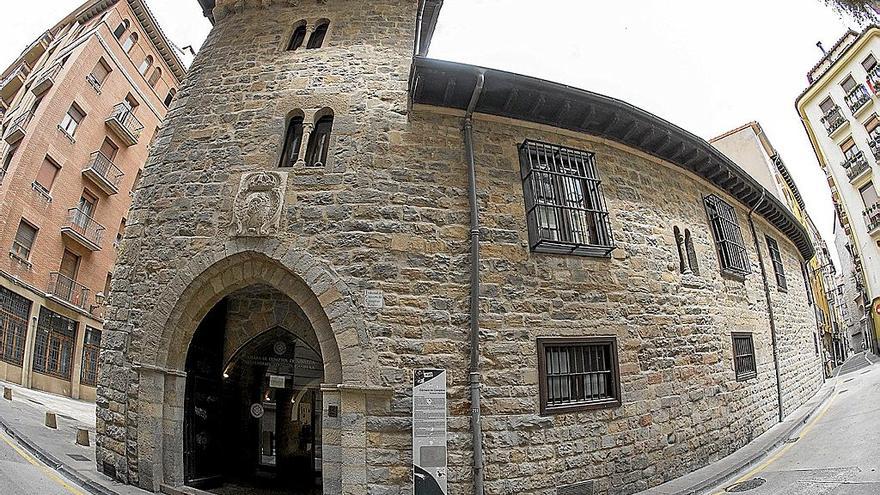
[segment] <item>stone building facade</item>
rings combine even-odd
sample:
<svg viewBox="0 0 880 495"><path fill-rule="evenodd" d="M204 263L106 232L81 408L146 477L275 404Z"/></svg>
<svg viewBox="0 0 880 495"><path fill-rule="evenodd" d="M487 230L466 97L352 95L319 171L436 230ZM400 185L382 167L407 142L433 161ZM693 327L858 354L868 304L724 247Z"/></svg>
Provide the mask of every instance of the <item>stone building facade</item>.
<svg viewBox="0 0 880 495"><path fill-rule="evenodd" d="M84 400L95 400L98 355L103 323L104 302L131 200L151 142L186 71L143 0L88 0L50 27L0 74L0 244L7 253L0 260L0 379Z"/></svg>
<svg viewBox="0 0 880 495"><path fill-rule="evenodd" d="M333 494L407 494L425 477L413 474L413 373L421 368L448 370L446 483L452 494L474 493L475 476L469 389L470 276L469 163L462 135L463 121L472 123L479 230L478 309L482 447L485 494L549 494L570 484L592 493L632 493L698 468L746 444L808 399L822 383L801 265L814 254L806 234L784 205L706 142L644 111L607 97L513 74L424 58L439 6L436 2L308 0L297 2L203 2L215 25L169 112L135 200L111 292L98 393L98 466L107 474L150 490L185 484L210 490L222 483L251 485L269 473L286 486ZM577 213L555 214L554 227L528 207L523 170L531 155L545 160L565 154L585 176L560 182ZM562 337L603 360L589 396L565 402L550 383ZM708 203L733 214L728 228L740 233L741 273L722 274ZM785 269L786 288L775 282L771 258ZM575 219L587 225L583 230L558 230ZM552 242L545 230L562 232Z"/></svg>

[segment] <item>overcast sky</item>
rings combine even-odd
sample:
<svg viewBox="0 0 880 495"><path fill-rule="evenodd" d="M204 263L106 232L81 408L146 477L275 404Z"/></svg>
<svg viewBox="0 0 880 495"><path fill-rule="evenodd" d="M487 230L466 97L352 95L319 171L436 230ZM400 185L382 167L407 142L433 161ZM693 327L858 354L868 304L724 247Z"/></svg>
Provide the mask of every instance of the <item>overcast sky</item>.
<svg viewBox="0 0 880 495"><path fill-rule="evenodd" d="M707 139L755 119L759 121L795 178L814 220L833 251L833 211L829 191L794 107L794 100L807 85L805 74L821 57L816 41L828 48L851 26L818 0L739 0L735 2L696 0L618 0L614 1L554 0L445 0L429 56L492 67L552 80L619 98L645 109ZM0 0L0 65L6 66L33 38L82 2L78 0ZM176 45L199 47L210 28L195 0L147 0L165 30Z"/></svg>

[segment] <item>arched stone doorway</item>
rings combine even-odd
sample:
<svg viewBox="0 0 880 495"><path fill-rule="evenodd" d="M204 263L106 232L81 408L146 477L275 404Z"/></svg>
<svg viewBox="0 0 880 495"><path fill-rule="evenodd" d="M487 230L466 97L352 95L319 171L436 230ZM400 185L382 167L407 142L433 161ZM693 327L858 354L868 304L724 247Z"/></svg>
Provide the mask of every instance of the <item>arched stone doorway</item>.
<svg viewBox="0 0 880 495"><path fill-rule="evenodd" d="M184 405L184 476L187 485L218 493L285 493L306 494L321 493L322 475L322 405L323 361L317 336L299 306L279 291L265 284L257 284L233 291L216 304L200 323L189 345L186 362L186 389Z"/></svg>
<svg viewBox="0 0 880 495"><path fill-rule="evenodd" d="M136 455L129 458L129 466L136 470L137 485L157 493L164 485L174 487L185 485L184 438L187 356L196 331L210 311L225 298L239 290L258 285L271 288L295 303L313 331L323 363L323 382L321 386L321 468L323 494L366 493L366 419L367 397L379 398L386 406L391 390L378 384L376 356L359 310L347 285L330 267L306 252L293 249L280 250L276 244L238 239L199 254L181 268L155 301L155 310L146 317L140 337L133 339L132 352L140 358L131 363L137 375L137 398L130 402L129 417L136 413L137 421L129 427L137 441L129 447L136 449ZM253 322L253 327L265 330L280 326L288 330L296 327L284 322L282 312ZM350 475L342 476L343 463ZM343 429L348 442L341 442ZM107 455L103 448L98 455Z"/></svg>

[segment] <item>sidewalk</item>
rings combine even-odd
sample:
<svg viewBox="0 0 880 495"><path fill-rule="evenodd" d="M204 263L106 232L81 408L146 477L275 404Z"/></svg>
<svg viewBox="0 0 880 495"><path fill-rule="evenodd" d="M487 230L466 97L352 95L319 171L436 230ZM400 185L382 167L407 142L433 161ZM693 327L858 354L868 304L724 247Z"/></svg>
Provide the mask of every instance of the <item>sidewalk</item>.
<svg viewBox="0 0 880 495"><path fill-rule="evenodd" d="M24 388L18 385L0 381L0 386L13 389L13 401L0 399L0 427L39 460L58 471L89 492L98 495L144 495L150 493L115 481L97 470L95 458L95 404ZM89 429L90 446L86 447L75 444L77 426ZM46 411L56 412L58 429L51 429L44 425Z"/></svg>
<svg viewBox="0 0 880 495"><path fill-rule="evenodd" d="M693 472L642 492L636 495L698 495L723 483L734 478L760 462L770 453L785 443L788 439L796 436L799 431L831 396L841 379L835 373L817 392L814 397L793 412L782 422L777 424L748 444L735 452L719 460ZM839 367L838 371L848 365L854 370L874 364L878 362L876 356L859 353Z"/></svg>

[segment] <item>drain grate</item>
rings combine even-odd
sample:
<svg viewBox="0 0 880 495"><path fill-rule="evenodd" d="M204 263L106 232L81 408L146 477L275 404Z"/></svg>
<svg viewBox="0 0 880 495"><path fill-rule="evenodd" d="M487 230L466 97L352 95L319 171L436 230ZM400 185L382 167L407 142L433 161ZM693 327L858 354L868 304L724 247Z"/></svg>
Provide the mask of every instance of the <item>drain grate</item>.
<svg viewBox="0 0 880 495"><path fill-rule="evenodd" d="M70 454L69 452L68 456L77 461L83 462L91 460L89 458L80 454L75 454L77 453Z"/></svg>
<svg viewBox="0 0 880 495"><path fill-rule="evenodd" d="M787 438L789 439L785 440L785 443L789 444L797 442L799 439L799 437L793 437L791 438Z"/></svg>
<svg viewBox="0 0 880 495"><path fill-rule="evenodd" d="M763 485L767 481L762 478L754 478L749 480L728 486L725 490L728 493L738 493L748 491L754 489Z"/></svg>

